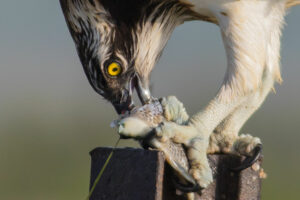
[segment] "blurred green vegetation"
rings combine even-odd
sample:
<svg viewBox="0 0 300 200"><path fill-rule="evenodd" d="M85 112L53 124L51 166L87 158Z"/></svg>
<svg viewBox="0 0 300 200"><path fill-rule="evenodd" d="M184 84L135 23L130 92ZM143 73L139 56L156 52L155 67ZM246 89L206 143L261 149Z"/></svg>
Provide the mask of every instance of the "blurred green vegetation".
<svg viewBox="0 0 300 200"><path fill-rule="evenodd" d="M90 164L89 151L98 146L108 146L114 143L118 136L110 129L108 119L104 119L101 110L97 113L91 105L87 106L79 103L71 105L67 103L58 107L53 104L38 101L34 103L22 102L20 105L8 103L4 111L7 114L1 119L0 134L0 199L70 199L83 199L86 197L89 185L89 170ZM106 114L112 115L109 105ZM122 145L131 145L130 142L123 142ZM137 145L132 142L133 146Z"/></svg>
<svg viewBox="0 0 300 200"><path fill-rule="evenodd" d="M103 104L106 108L97 107L97 101L87 105L77 99L71 103L67 102L47 102L40 100L33 102L8 102L2 111L0 129L0 199L12 200L19 199L27 200L42 199L83 199L87 195L89 184L90 160L89 151L98 146L112 146L117 138L117 134L109 126L110 121L116 117L109 104ZM263 199L277 200L286 199L296 199L299 186L300 175L297 170L299 164L298 143L300 135L296 134L297 130L289 130L285 127L297 127L297 120L288 120L298 118L296 113L300 113L299 109L293 114L284 114L284 108L267 114L263 111L259 111L243 130L261 136L264 143L264 167L269 177L263 183ZM137 143L132 141L122 141L120 146L132 146L137 147Z"/></svg>

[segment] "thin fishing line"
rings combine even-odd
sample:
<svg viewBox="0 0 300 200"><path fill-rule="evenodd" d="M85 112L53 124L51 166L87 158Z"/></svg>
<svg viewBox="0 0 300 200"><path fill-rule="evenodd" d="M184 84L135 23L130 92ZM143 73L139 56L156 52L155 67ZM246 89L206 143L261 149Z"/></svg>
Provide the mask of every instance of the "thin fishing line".
<svg viewBox="0 0 300 200"><path fill-rule="evenodd" d="M91 189L87 198L86 199L86 200L90 200L89 199L93 193L96 187L96 186L100 180L102 176L102 175L111 159L112 156L114 152L118 145L121 138L119 138L113 148L108 157L99 173L96 178Z"/></svg>

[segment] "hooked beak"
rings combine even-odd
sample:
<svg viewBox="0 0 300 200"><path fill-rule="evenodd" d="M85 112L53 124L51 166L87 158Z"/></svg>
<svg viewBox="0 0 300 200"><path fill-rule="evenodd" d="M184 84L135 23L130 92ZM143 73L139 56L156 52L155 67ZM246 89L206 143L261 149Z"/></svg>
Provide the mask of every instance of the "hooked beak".
<svg viewBox="0 0 300 200"><path fill-rule="evenodd" d="M137 80L135 81L137 81L136 86L137 93L140 100L143 105L146 104L150 103L152 99L151 93L148 85L148 81L147 83L144 79L140 78L137 74L136 77Z"/></svg>
<svg viewBox="0 0 300 200"><path fill-rule="evenodd" d="M112 103L115 109L120 116L120 114L124 114L128 111L131 111L135 106L133 100L133 95L134 89L136 89L139 99L143 105L146 104L150 103L152 99L151 93L148 84L148 82L143 79L137 74L135 73L129 80L127 86L127 88L123 88L122 90L122 94L121 98L119 102L114 102Z"/></svg>

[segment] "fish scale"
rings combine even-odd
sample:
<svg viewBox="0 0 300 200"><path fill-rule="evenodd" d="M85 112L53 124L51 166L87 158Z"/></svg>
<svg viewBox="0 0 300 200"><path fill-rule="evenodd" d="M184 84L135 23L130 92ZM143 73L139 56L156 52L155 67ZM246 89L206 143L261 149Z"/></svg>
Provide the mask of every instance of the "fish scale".
<svg viewBox="0 0 300 200"><path fill-rule="evenodd" d="M185 150L182 144L178 144L173 142L174 141L168 140L163 142L159 140L156 136L152 136L149 140L148 136L147 139L140 141L143 143L145 143L155 149L159 150L163 152L168 163L175 171L180 180L185 183L196 184L195 181L188 172L189 168L189 163L186 154ZM133 117L138 118L142 120L148 124L151 128L155 128L159 126L165 119L163 115L163 108L159 101L155 101L152 103L143 105L132 110L128 117Z"/></svg>

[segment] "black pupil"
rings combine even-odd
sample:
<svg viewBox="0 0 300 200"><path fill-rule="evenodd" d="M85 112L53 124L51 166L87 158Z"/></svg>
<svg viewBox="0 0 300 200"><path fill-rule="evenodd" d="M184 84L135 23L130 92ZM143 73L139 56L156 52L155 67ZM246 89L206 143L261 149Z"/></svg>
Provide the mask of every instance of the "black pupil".
<svg viewBox="0 0 300 200"><path fill-rule="evenodd" d="M118 67L117 69L116 67L111 70L114 72L118 71Z"/></svg>

